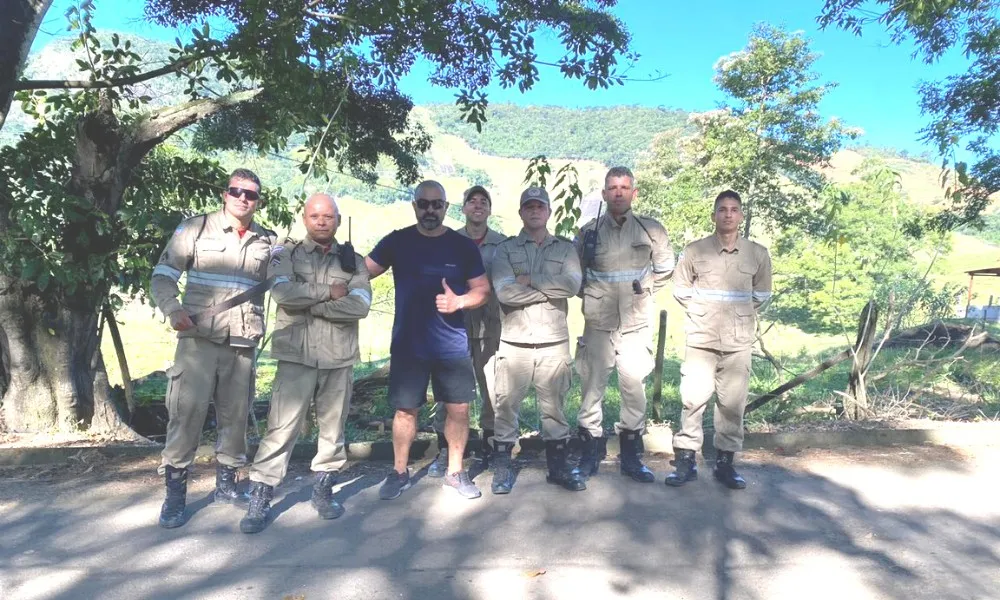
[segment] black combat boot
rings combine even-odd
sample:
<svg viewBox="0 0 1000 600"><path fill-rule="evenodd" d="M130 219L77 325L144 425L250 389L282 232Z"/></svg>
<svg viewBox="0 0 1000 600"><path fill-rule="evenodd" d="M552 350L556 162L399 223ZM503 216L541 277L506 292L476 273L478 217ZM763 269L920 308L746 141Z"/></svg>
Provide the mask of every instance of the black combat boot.
<svg viewBox="0 0 1000 600"><path fill-rule="evenodd" d="M216 490L214 494L214 502L229 504L245 508L248 506L249 498L248 494L237 489L237 468L223 465L217 464Z"/></svg>
<svg viewBox="0 0 1000 600"><path fill-rule="evenodd" d="M545 444L548 472L546 482L557 484L571 491L581 491L586 489L585 479L578 468L575 468L567 462L568 440L546 440Z"/></svg>
<svg viewBox="0 0 1000 600"><path fill-rule="evenodd" d="M162 505L159 520L159 525L164 528L177 528L185 523L185 514L188 469L180 469L167 465L165 469L165 477L166 497Z"/></svg>
<svg viewBox="0 0 1000 600"><path fill-rule="evenodd" d="M344 512L344 507L333 498L332 487L337 483L339 476L339 471L329 471L318 474L315 482L311 499L311 504L315 508L322 519L335 519L341 516Z"/></svg>
<svg viewBox="0 0 1000 600"><path fill-rule="evenodd" d="M482 469L485 470L489 468L493 449L491 441L495 434L494 430L490 429L482 429L481 434L480 445L477 458L481 463Z"/></svg>
<svg viewBox="0 0 1000 600"><path fill-rule="evenodd" d="M698 476L695 455L695 451L683 449L674 448L675 459L670 463L675 467L675 471L667 475L664 482L667 486L679 487L690 481L696 480Z"/></svg>
<svg viewBox="0 0 1000 600"><path fill-rule="evenodd" d="M606 456L606 437L593 437L587 429L580 427L578 430L578 436L581 442L582 447L579 468L580 473L585 479L597 473L600 463Z"/></svg>
<svg viewBox="0 0 1000 600"><path fill-rule="evenodd" d="M273 498L273 487L269 485L259 482L251 481L249 507L247 513L240 522L240 531L247 534L257 533L261 531L266 527L268 516L270 509L270 503Z"/></svg>
<svg viewBox="0 0 1000 600"><path fill-rule="evenodd" d="M730 489L736 490L745 489L746 485L745 481L735 470L733 466L734 456L734 452L719 451L717 457L715 467L713 473L715 479L723 484Z"/></svg>
<svg viewBox="0 0 1000 600"><path fill-rule="evenodd" d="M512 460L511 456L514 445L513 443L508 443L498 442L493 440L494 450L491 457L493 472L493 477L491 486L492 494L501 495L510 493L514 484L515 476L512 466Z"/></svg>
<svg viewBox="0 0 1000 600"><path fill-rule="evenodd" d="M655 474L640 461L644 451L644 447L641 432L637 430L630 430L622 429L620 433L620 465L621 473L629 476L636 481L646 483L655 482Z"/></svg>
<svg viewBox="0 0 1000 600"><path fill-rule="evenodd" d="M447 474L448 466L448 444L443 433L437 433L439 451L433 462L429 465L427 473L428 477L437 478L443 477Z"/></svg>

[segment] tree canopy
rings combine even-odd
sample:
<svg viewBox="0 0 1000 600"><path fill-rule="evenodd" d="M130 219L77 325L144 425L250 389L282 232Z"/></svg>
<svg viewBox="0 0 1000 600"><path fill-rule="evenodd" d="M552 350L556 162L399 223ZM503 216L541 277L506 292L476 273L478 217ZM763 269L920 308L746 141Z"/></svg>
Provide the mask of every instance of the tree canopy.
<svg viewBox="0 0 1000 600"><path fill-rule="evenodd" d="M834 26L861 36L866 29L882 27L889 33L893 42L911 41L916 47L914 57L930 65L950 51L959 51L971 62L967 71L949 76L941 81L924 82L920 89L922 97L921 108L930 121L921 131L923 139L937 146L945 172L942 177L944 193L952 205L935 215L926 222L934 229L950 229L978 219L991 200L992 195L1000 190L1000 150L996 141L1000 123L1000 30L1000 0L827 0L818 21L822 27ZM960 157L960 149L973 158L971 165Z"/></svg>

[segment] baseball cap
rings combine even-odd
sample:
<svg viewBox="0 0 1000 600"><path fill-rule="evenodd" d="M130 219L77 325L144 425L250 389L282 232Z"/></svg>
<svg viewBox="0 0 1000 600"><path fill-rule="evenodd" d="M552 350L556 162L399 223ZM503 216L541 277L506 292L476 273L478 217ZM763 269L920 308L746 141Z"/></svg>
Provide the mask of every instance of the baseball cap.
<svg viewBox="0 0 1000 600"><path fill-rule="evenodd" d="M479 185L474 185L465 191L463 198L463 205L468 202L472 195L477 194L482 194L492 205L492 199L490 194L483 186Z"/></svg>
<svg viewBox="0 0 1000 600"><path fill-rule="evenodd" d="M528 202L534 200L539 201L549 207L550 203L548 194L544 188L536 186L528 187L521 195L520 200L520 206L522 206Z"/></svg>

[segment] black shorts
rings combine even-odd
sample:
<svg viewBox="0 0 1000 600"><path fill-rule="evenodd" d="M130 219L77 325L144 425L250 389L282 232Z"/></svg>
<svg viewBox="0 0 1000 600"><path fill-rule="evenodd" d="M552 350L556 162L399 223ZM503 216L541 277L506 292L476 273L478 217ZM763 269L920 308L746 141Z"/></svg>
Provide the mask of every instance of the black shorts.
<svg viewBox="0 0 1000 600"><path fill-rule="evenodd" d="M428 382L432 387L435 401L457 404L471 403L477 397L475 373L471 357L466 357L451 359L423 359L411 357L391 357L390 362L389 387L389 400L396 409L411 409L418 408L427 402L427 394Z"/></svg>

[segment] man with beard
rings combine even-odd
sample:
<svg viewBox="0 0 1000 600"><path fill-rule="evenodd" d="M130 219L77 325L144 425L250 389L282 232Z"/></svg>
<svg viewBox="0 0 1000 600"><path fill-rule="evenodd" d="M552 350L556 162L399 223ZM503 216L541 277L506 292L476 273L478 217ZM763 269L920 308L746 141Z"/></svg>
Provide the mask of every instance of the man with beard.
<svg viewBox="0 0 1000 600"><path fill-rule="evenodd" d="M278 360L268 418L268 428L250 468L250 500L247 515L239 522L242 533L258 533L266 526L273 490L285 476L290 458L311 404L315 402L319 434L316 454L310 467L316 474L311 503L322 519L335 519L343 514L343 507L332 497L332 488L347 460L344 432L353 383L353 366L360 357L358 339L359 320L368 315L372 296L368 275L360 255L338 244L334 237L342 219L336 203L329 194L313 194L305 203L302 217L308 236L301 242L287 242L270 264L268 275L276 281L271 295L277 304L277 317L271 345L271 357Z"/></svg>
<svg viewBox="0 0 1000 600"><path fill-rule="evenodd" d="M217 472L215 502L246 506L247 497L237 490L237 470L246 464L246 429L254 367L254 350L264 331L264 308L261 296L209 318L197 319L198 313L264 281L276 235L252 220L262 203L260 179L249 169L234 170L222 195L223 207L219 211L186 219L178 226L160 257L151 277L151 292L155 302L179 335L174 364L167 370L168 386L165 400L169 419L159 472L165 477L166 495L159 518L160 527L171 528L183 526L189 468L193 462L210 402L215 404L218 435L216 445ZM183 273L187 274L183 301L178 301L178 281Z"/></svg>
<svg viewBox="0 0 1000 600"><path fill-rule="evenodd" d="M665 484L678 487L697 478L695 454L703 445L702 416L712 396L716 395L714 414L714 445L718 453L712 476L729 489L745 489L746 483L733 466L735 452L741 452L744 434L743 417L747 398L751 364L751 351L756 335L756 314L770 300L772 280L771 262L767 248L740 236L739 230L744 218L741 196L728 189L716 197L712 218L715 228L714 234L689 244L683 253L675 275L674 297L686 310L686 345L680 389L683 404L680 430L674 437L675 471L666 477Z"/></svg>
<svg viewBox="0 0 1000 600"><path fill-rule="evenodd" d="M492 294L486 305L475 310L465 310L465 326L468 334L481 403L480 421L481 433L479 456L485 470L489 464L490 441L494 433L494 395L495 357L500 341L500 305ZM468 189L464 195L462 211L466 218L465 226L456 232L474 241L479 248L488 279L491 278L491 265L499 243L507 239L504 235L488 228L487 221L491 214L491 196L484 187L477 185ZM445 408L440 404L434 419L434 429L437 434L439 453L428 469L428 477L442 477L446 474L448 463L448 446L444 436Z"/></svg>
<svg viewBox="0 0 1000 600"><path fill-rule="evenodd" d="M474 242L444 226L443 219L447 209L445 191L439 182L427 180L416 186L412 205L418 224L391 233L380 241L365 260L372 279L392 268L395 291L395 311L390 356L389 397L396 409L393 421L394 467L379 490L380 497L387 500L396 498L411 485L407 464L411 445L416 434L418 410L426 401L428 382L433 386L435 400L443 403L447 413L444 430L448 445L448 471L444 478L444 486L467 498L479 498L481 494L463 468L462 459L468 436L468 407L476 396L476 382L463 310L481 307L489 300L490 287L479 251Z"/></svg>

